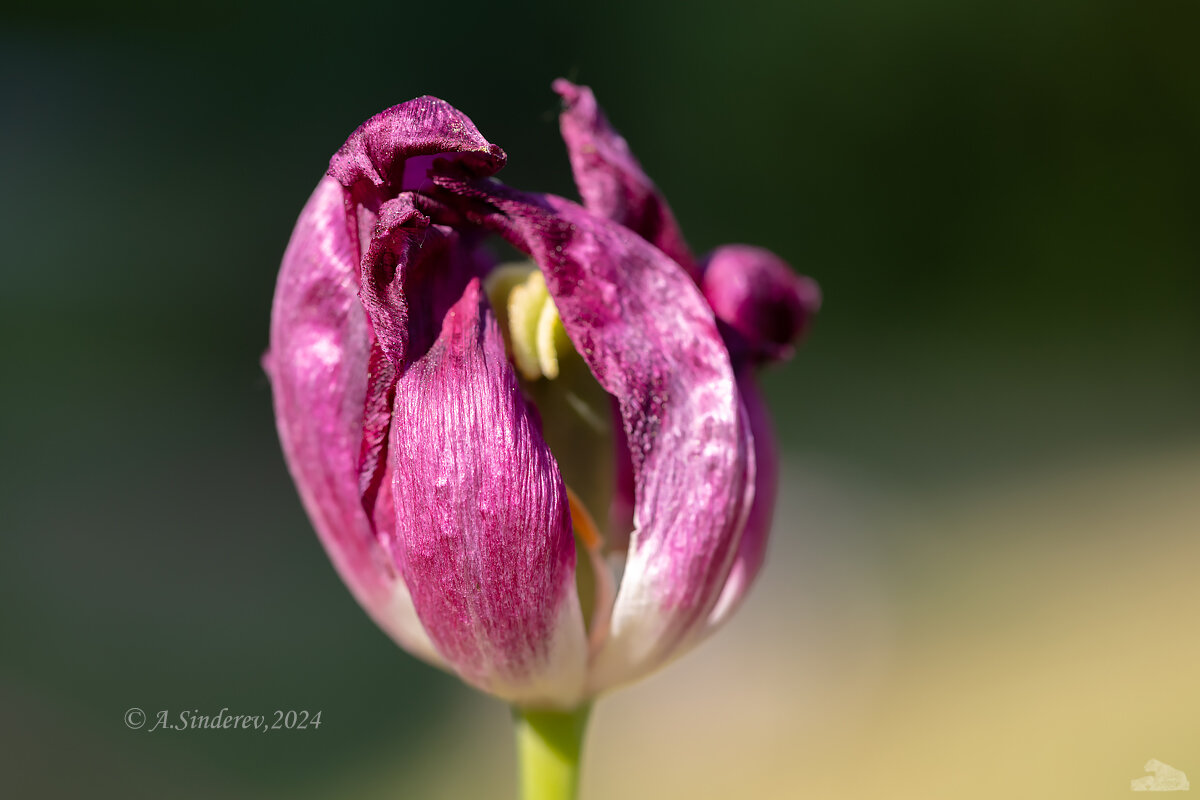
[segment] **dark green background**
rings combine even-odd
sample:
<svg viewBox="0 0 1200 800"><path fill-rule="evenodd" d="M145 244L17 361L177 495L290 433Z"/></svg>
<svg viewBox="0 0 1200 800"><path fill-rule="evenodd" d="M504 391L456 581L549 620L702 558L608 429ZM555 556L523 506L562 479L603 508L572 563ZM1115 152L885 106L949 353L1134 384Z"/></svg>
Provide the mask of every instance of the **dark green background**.
<svg viewBox="0 0 1200 800"><path fill-rule="evenodd" d="M504 7L497 4L274 4L249 11L228 4L169 11L146 3L8 9L0 36L2 445L0 592L0 759L7 796L284 796L399 739L412 745L388 757L419 760L425 732L443 724L442 708L469 690L403 655L369 624L332 572L304 516L277 451L267 383L260 370L275 272L297 212L343 138L375 111L420 94L436 94L462 109L508 154L507 183L574 195L548 83L560 74L590 85L669 199L696 250L735 240L766 245L821 283L827 303L797 360L767 380L786 450L850 469L900 493L942 492L1058 460L1079 460L1200 438L1200 203L1200 81L1195 40L1200 21L1195 2L849 2L641 2ZM125 708L324 709L319 736L134 736L120 722Z"/></svg>

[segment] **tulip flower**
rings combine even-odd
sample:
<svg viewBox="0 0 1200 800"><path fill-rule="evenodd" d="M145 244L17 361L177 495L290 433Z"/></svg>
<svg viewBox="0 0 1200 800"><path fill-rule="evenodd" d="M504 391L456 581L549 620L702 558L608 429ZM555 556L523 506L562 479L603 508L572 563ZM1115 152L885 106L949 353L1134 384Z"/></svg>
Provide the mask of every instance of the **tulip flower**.
<svg viewBox="0 0 1200 800"><path fill-rule="evenodd" d="M273 305L268 368L283 451L307 512L342 579L374 621L404 649L517 707L526 797L570 796L587 706L597 694L648 675L703 640L736 610L762 566L778 476L775 443L753 372L764 363L786 358L820 303L817 288L768 251L743 245L722 246L703 259L693 258L667 204L600 111L590 90L560 80L554 86L565 102L560 125L583 203L509 188L493 178L506 159L460 111L428 96L387 109L364 123L337 153L300 216L283 259ZM528 259L500 265L487 240L502 239Z"/></svg>

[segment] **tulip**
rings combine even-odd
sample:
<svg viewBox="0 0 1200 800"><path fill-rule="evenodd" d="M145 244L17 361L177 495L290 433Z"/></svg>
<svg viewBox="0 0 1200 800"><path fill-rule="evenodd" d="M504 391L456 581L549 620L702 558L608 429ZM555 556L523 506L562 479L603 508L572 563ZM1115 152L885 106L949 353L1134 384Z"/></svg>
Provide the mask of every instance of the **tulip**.
<svg viewBox="0 0 1200 800"><path fill-rule="evenodd" d="M303 210L284 254L272 310L268 369L283 452L305 507L339 574L368 614L405 650L520 708L519 732L527 763L526 796L567 796L575 783L574 765L550 764L577 749L587 705L599 693L646 676L700 642L736 610L762 566L778 477L775 443L754 375L760 365L787 357L820 303L817 287L766 250L742 245L723 246L701 260L693 258L668 206L586 89L560 80L554 86L565 102L560 124L583 204L506 187L494 179L506 155L483 137L465 115L441 100L426 96L388 109L364 123L337 153ZM521 264L497 264L487 238L499 237L529 258ZM541 778L567 788L537 790Z"/></svg>

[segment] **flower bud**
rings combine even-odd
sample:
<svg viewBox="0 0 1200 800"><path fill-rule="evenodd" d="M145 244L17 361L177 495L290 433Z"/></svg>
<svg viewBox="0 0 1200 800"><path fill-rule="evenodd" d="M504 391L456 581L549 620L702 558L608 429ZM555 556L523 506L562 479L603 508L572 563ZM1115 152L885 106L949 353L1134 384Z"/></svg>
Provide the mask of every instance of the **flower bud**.
<svg viewBox="0 0 1200 800"><path fill-rule="evenodd" d="M367 612L403 647L487 692L524 707L573 708L602 691L647 675L702 640L735 610L762 564L775 490L775 445L751 370L761 359L783 357L816 308L818 293L767 252L742 246L718 249L700 272L666 204L584 87L557 82L566 104L561 127L585 206L551 195L515 191L492 178L506 159L459 110L428 96L391 108L365 122L340 149L297 222L278 277L267 359L283 452L313 524L338 571ZM490 236L499 236L530 259L526 264L496 265L484 244Z"/></svg>

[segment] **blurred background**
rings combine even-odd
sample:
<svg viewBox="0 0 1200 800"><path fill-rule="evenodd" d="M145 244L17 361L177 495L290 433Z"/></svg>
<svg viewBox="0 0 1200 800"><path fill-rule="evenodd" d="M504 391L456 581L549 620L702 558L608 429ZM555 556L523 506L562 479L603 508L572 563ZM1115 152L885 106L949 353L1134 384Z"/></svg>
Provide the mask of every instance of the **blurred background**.
<svg viewBox="0 0 1200 800"><path fill-rule="evenodd" d="M725 631L665 673L599 703L591 730L583 798L1123 798L1152 757L1200 778L1200 374L1200 71L1195 48L1200 9L1194 2L1085 0L716 2L501 5L206 3L171 6L117 0L103 5L8 3L0 18L1 348L0 767L7 797L511 798L514 775L507 709L404 655L371 625L334 574L303 513L280 456L261 367L275 273L296 215L336 149L359 123L382 108L426 92L450 100L509 153L506 183L574 196L548 84L560 74L590 85L673 206L695 250L739 240L769 247L821 283L827 303L795 361L764 376L787 458L771 558L753 597ZM130 732L121 717L133 705L151 712L322 710L321 729L271 734Z"/></svg>

